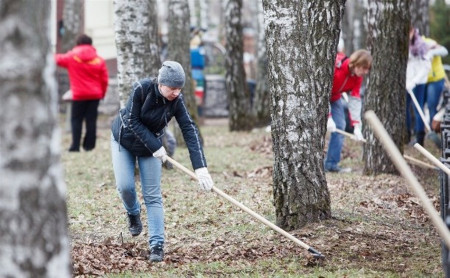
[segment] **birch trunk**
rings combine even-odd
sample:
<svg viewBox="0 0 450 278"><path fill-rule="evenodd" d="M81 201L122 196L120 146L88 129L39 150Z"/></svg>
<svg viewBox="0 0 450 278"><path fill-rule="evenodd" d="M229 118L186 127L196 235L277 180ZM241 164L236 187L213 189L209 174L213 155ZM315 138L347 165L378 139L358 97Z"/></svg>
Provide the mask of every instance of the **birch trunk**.
<svg viewBox="0 0 450 278"><path fill-rule="evenodd" d="M189 22L190 14L188 2L187 0L169 0L169 21L168 44L168 60L173 60L179 62L185 71L186 80L185 82L185 86L182 91L188 110L195 123L198 123L198 115L197 106L195 101L193 81L191 74L190 43L190 29ZM174 134L175 134L178 144L184 144L184 140L181 131L177 125Z"/></svg>
<svg viewBox="0 0 450 278"><path fill-rule="evenodd" d="M405 82L408 53L408 35L410 18L408 13L409 7L409 0L370 0L368 14L369 23L368 42L368 47L373 57L372 69L369 75L369 80L365 95L365 101L364 110L373 110L377 115L399 149L403 154L403 139L405 126L406 96ZM363 134L368 143L364 145L363 157L365 174L398 173L391 161L379 142L365 126Z"/></svg>
<svg viewBox="0 0 450 278"><path fill-rule="evenodd" d="M429 36L430 34L430 30L429 26L430 24L429 11L430 13L429 4L429 0L411 0L410 3L410 10L409 8L411 18L410 22L412 23L415 28L418 28L421 35Z"/></svg>
<svg viewBox="0 0 450 278"><path fill-rule="evenodd" d="M0 41L0 98L0 121L2 125L0 132L0 262L2 277L71 277L69 246L67 231L67 209L65 199L66 190L62 174L60 159L60 150L61 142L57 116L57 102L58 98L54 76L55 64L53 56L50 52L50 1L2 1L0 5L0 27L2 34Z"/></svg>
<svg viewBox="0 0 450 278"><path fill-rule="evenodd" d="M228 0L226 7L225 15L226 17L226 39L226 81L229 103L229 131L235 131L250 130L252 127L252 120L250 106L250 94L246 82L246 77L243 62L243 40L241 20L241 16L242 0Z"/></svg>
<svg viewBox="0 0 450 278"><path fill-rule="evenodd" d="M257 60L256 79L256 86L253 101L253 105L252 109L255 120L255 125L267 125L270 121L270 96L269 92L267 88L267 59L265 43L264 13L262 5L262 0L257 0L257 23L258 21L257 28L258 37L256 51Z"/></svg>
<svg viewBox="0 0 450 278"><path fill-rule="evenodd" d="M77 37L84 32L84 0L64 0L63 13L64 34L62 38L61 45L61 52L66 52L71 49L75 46Z"/></svg>
<svg viewBox="0 0 450 278"><path fill-rule="evenodd" d="M323 153L329 102L336 52L340 30L339 25L342 15L345 1L288 1L263 0L265 15L269 89L271 93L273 150L275 159L273 176L274 190L274 203L276 211L276 223L287 230L297 229L308 223L331 217L330 198L323 166Z"/></svg>
<svg viewBox="0 0 450 278"><path fill-rule="evenodd" d="M117 51L118 85L121 107L123 107L132 89L133 83L145 77L156 77L161 66L159 47L159 41L156 11L156 2L153 0L114 0L115 25L115 39Z"/></svg>

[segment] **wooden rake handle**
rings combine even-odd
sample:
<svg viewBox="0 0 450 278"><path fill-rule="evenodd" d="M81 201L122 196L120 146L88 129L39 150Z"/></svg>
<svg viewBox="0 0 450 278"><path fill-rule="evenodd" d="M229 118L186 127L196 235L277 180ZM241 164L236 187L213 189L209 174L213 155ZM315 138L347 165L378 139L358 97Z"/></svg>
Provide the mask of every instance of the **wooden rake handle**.
<svg viewBox="0 0 450 278"><path fill-rule="evenodd" d="M214 186L211 189L222 197L249 214L259 221L285 237L289 239L301 247L307 249L312 255L316 257L323 258L324 256L319 252L310 246L291 235L252 210L225 193L221 190ZM196 174L185 167L170 157L166 156L167 160L181 170L193 178L193 179L198 180Z"/></svg>
<svg viewBox="0 0 450 278"><path fill-rule="evenodd" d="M404 158L413 164L426 168L435 169L436 171L436 167L434 167L434 166L419 160L409 156L405 155L403 155ZM336 132L351 138L352 140L356 140L354 135L352 134L339 129L336 129L335 133ZM364 139L360 142L366 143L368 142Z"/></svg>
<svg viewBox="0 0 450 278"><path fill-rule="evenodd" d="M436 228L439 234L446 244L450 249L450 233L444 222L440 217L429 198L427 196L424 190L411 170L394 143L374 112L372 111L367 111L364 116L371 126L375 134L378 138L398 170L406 180L411 190L418 196L425 211L428 215Z"/></svg>
<svg viewBox="0 0 450 278"><path fill-rule="evenodd" d="M430 133L431 129L428 123L425 118L423 111L418 102L417 99L414 94L412 90L407 90L417 110L418 111L421 118L426 128L428 133L429 131Z"/></svg>
<svg viewBox="0 0 450 278"><path fill-rule="evenodd" d="M415 143L414 146L417 150L430 160L432 163L438 167L443 171L449 176L450 176L450 169L447 167L440 161L418 143Z"/></svg>

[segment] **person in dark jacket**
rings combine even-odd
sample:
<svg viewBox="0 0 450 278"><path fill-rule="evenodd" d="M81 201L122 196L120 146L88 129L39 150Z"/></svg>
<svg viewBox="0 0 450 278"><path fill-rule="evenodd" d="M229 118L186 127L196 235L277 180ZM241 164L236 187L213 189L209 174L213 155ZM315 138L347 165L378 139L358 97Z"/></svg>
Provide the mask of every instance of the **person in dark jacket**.
<svg viewBox="0 0 450 278"><path fill-rule="evenodd" d="M83 142L83 148L87 151L94 149L96 141L96 126L98 111L99 101L104 98L108 85L108 72L104 59L97 55L96 49L92 45L92 39L88 36L82 33L77 39L77 45L71 50L64 54L56 54L55 57L57 65L67 69L69 77L72 96L72 107L71 120L72 142L69 151L79 153L83 121L86 121L86 133Z"/></svg>
<svg viewBox="0 0 450 278"><path fill-rule="evenodd" d="M111 139L112 159L117 188L128 215L129 225L129 230L132 236L138 236L142 231L142 224L140 218L140 204L135 189L134 171L136 160L139 166L142 192L146 208L149 233L150 261L155 262L162 261L164 256L164 219L162 198L160 186L162 165L166 160L167 154L161 140L165 128L172 117L176 119L181 129L190 155L190 159L198 179L201 190L210 191L213 186L213 182L208 170L200 139L198 130L187 109L181 91L185 83L185 74L181 65L173 61L165 61L159 71L157 79L144 79L135 83L125 108L121 109L112 124L112 135Z"/></svg>

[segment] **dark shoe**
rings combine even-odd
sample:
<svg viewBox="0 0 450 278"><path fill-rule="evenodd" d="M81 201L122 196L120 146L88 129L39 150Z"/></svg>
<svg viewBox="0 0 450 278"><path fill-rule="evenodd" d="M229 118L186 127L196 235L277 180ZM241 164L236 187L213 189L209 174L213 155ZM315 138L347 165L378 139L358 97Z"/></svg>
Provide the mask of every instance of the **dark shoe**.
<svg viewBox="0 0 450 278"><path fill-rule="evenodd" d="M164 254L163 245L159 243L159 244L156 245L151 247L150 250L150 256L149 260L152 262L160 262L163 260L164 256Z"/></svg>
<svg viewBox="0 0 450 278"><path fill-rule="evenodd" d="M439 150L442 146L441 138L434 132L432 131L428 133L426 137L427 139L432 141Z"/></svg>
<svg viewBox="0 0 450 278"><path fill-rule="evenodd" d="M136 214L138 215L132 215L128 214L129 230L132 236L138 236L142 231L142 224L140 218L140 213Z"/></svg>
<svg viewBox="0 0 450 278"><path fill-rule="evenodd" d="M72 147L71 147L67 150L70 152L79 152L79 149Z"/></svg>
<svg viewBox="0 0 450 278"><path fill-rule="evenodd" d="M425 132L418 132L416 136L416 141L419 145L424 146L424 144Z"/></svg>
<svg viewBox="0 0 450 278"><path fill-rule="evenodd" d="M325 172L342 173L349 173L353 170L350 168L342 168L338 166L337 166L333 168L325 168Z"/></svg>
<svg viewBox="0 0 450 278"><path fill-rule="evenodd" d="M172 162L171 164L169 161L165 161L167 162L164 162L163 166L165 166L163 167L169 170L172 170L173 168Z"/></svg>

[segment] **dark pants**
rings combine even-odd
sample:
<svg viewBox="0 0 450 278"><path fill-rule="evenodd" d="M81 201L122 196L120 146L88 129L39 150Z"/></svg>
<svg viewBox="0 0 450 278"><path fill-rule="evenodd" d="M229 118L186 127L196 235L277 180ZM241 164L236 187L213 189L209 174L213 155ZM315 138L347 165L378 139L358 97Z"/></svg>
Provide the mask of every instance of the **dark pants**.
<svg viewBox="0 0 450 278"><path fill-rule="evenodd" d="M82 128L83 121L85 120L86 124L86 133L83 142L83 148L87 151L91 150L95 148L96 136L96 124L98 113L99 100L86 100L84 101L72 101L71 127L72 131L72 144L70 148L71 151L79 151L81 138Z"/></svg>

